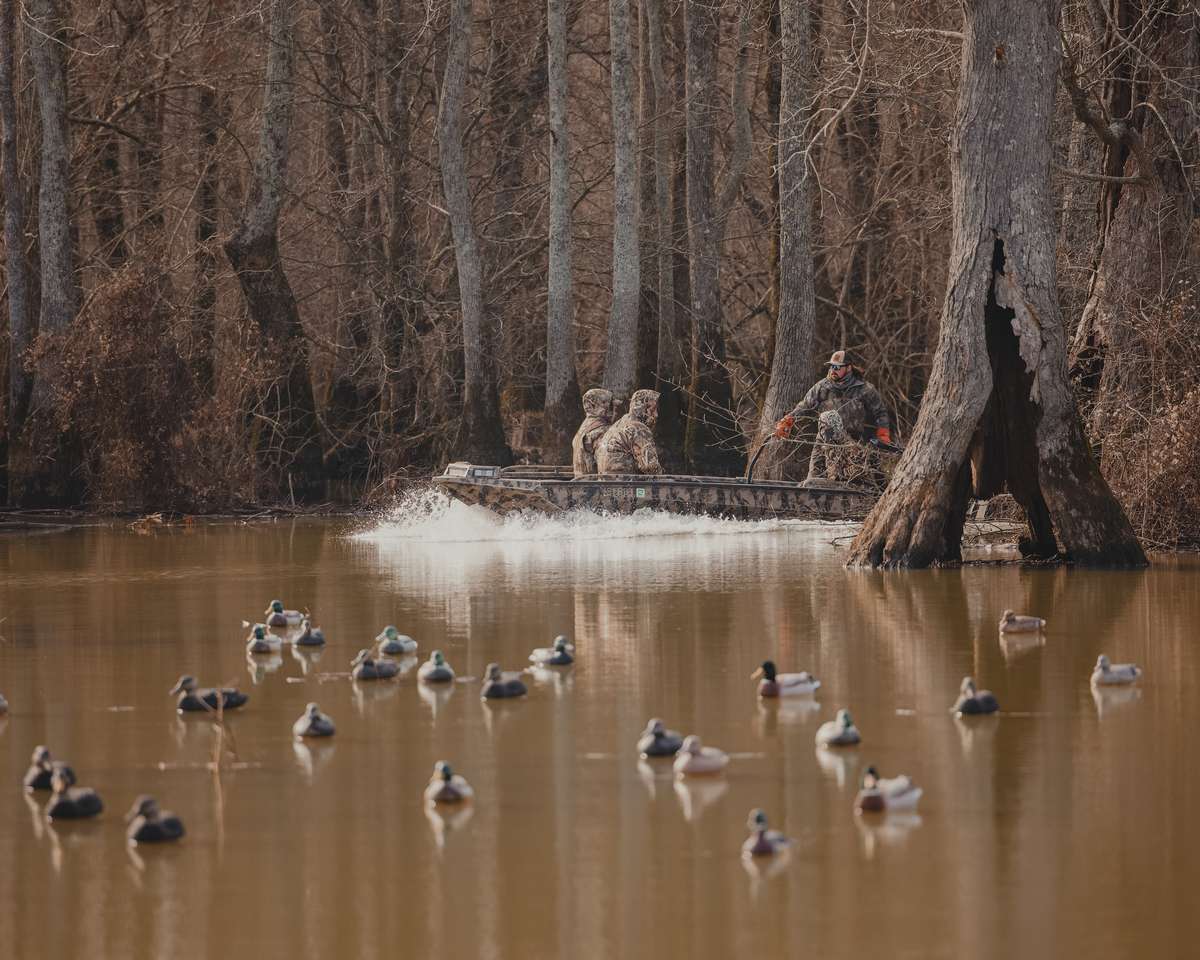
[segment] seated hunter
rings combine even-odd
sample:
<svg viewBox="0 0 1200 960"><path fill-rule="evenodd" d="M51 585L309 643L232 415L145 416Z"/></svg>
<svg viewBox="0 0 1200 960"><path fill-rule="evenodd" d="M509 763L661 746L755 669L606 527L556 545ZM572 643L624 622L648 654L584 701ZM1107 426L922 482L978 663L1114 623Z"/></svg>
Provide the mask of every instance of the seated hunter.
<svg viewBox="0 0 1200 960"><path fill-rule="evenodd" d="M587 390L582 399L585 417L573 440L573 472L576 477L597 474L597 448L601 439L611 427L615 411L616 399L610 390L599 388Z"/></svg>
<svg viewBox="0 0 1200 960"><path fill-rule="evenodd" d="M629 411L604 434L597 451L598 473L603 474L631 474L658 475L663 472L659 462L653 436L653 429L657 420L659 392L643 389L635 392L630 399Z"/></svg>
<svg viewBox="0 0 1200 960"><path fill-rule="evenodd" d="M816 439L810 459L807 481L833 480L849 483L877 481L867 444L891 446L891 417L876 388L861 377L861 367L848 350L838 350L829 359L827 376L813 385L797 406L777 423L775 437L787 437L799 418L816 416L818 422Z"/></svg>

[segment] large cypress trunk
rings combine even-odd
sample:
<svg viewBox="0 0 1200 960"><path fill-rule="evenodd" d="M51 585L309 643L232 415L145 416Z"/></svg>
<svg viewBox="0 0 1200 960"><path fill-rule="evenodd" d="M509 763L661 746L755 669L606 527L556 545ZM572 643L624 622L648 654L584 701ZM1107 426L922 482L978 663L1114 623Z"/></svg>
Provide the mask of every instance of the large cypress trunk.
<svg viewBox="0 0 1200 960"><path fill-rule="evenodd" d="M546 390L542 456L548 463L570 462L572 439L579 416L580 396L575 366L575 342L571 264L571 215L567 97L568 89L566 0L547 0L550 185L548 276Z"/></svg>
<svg viewBox="0 0 1200 960"><path fill-rule="evenodd" d="M267 373L255 413L256 456L268 485L260 492L309 499L323 495L323 464L308 358L308 346L294 295L281 262L278 238L278 224L286 183L293 104L293 21L295 0L272 0L266 75L258 152L250 192L239 226L223 247L238 277L249 314L262 336Z"/></svg>
<svg viewBox="0 0 1200 960"><path fill-rule="evenodd" d="M482 277L482 256L473 218L462 136L462 104L468 71L472 25L471 0L452 0L447 55L438 116L438 135L442 182L454 240L462 318L464 367L463 424L458 455L472 461L493 464L509 464L512 459L500 418L495 359L497 341L494 318L486 314Z"/></svg>
<svg viewBox="0 0 1200 960"><path fill-rule="evenodd" d="M1066 374L1065 336L1057 300L1054 221L1050 187L1050 128L1058 57L1057 0L1014 5L998 0L966 0L962 79L954 138L952 254L937 351L915 431L889 485L852 544L849 561L852 565L920 567L959 559L968 498L1009 490L1026 512L1030 529L1026 552L1048 557L1060 551L1082 563L1122 566L1145 565L1146 559L1129 523L1101 475L1085 441Z"/></svg>
<svg viewBox="0 0 1200 960"><path fill-rule="evenodd" d="M809 183L807 164L808 76L810 65L808 9L804 0L780 0L781 65L780 115L777 142L778 157L779 233L779 307L769 385L763 407L759 429L759 443L767 442L777 421L801 399L810 379L815 311ZM787 446L778 442L763 453L755 475L765 478L782 478Z"/></svg>

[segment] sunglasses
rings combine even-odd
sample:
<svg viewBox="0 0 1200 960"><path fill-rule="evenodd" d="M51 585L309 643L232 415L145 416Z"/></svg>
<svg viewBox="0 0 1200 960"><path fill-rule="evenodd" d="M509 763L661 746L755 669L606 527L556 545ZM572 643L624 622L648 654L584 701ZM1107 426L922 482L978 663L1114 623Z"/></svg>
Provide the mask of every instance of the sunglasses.
<svg viewBox="0 0 1200 960"><path fill-rule="evenodd" d="M833 370L839 370L844 369L850 365L848 364L829 364L829 367Z"/></svg>

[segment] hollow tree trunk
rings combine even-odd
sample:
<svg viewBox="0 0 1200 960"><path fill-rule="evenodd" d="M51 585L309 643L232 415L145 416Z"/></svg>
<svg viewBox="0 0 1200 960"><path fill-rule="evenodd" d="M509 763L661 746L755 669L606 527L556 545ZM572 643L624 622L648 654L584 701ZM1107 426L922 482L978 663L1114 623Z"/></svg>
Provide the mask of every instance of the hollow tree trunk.
<svg viewBox="0 0 1200 960"><path fill-rule="evenodd" d="M1055 534L1067 555L1079 562L1101 565L1145 565L1146 559L1129 523L1101 475L1085 441L1066 374L1065 336L1056 297L1055 234L1050 185L1050 129L1058 55L1057 0L1038 0L1018 7L1000 0L966 0L962 79L953 144L953 232L949 279L933 367L914 433L889 485L852 544L849 561L851 565L920 567L960 559L962 532L969 494L987 495L1006 486L1025 510L1031 531L1026 551L1046 556L1056 553Z"/></svg>
<svg viewBox="0 0 1200 960"><path fill-rule="evenodd" d="M494 318L485 313L481 251L473 219L464 152L461 114L469 61L472 20L471 0L451 0L449 39L438 120L438 135L442 182L454 241L462 319L464 366L463 420L459 456L479 463L508 464L512 459L500 419L495 362L496 334Z"/></svg>
<svg viewBox="0 0 1200 960"><path fill-rule="evenodd" d="M689 409L685 447L687 459L698 473L729 476L741 470L740 434L734 415L732 389L726 363L719 280L720 252L725 212L722 201L728 194L728 183L723 197L718 198L715 181L714 142L719 91L716 77L720 6L710 0L689 0L686 7L687 56L687 201L691 274L692 313L695 326L692 355Z"/></svg>
<svg viewBox="0 0 1200 960"><path fill-rule="evenodd" d="M17 117L14 90L14 75L16 58L15 3L5 2L0 5L0 152L2 156L2 185L5 205L4 241L9 327L7 427L5 436L12 439L19 434L24 422L32 381L25 367L25 354L33 338L29 265L26 258L24 234L25 219L24 194L17 163Z"/></svg>
<svg viewBox="0 0 1200 960"><path fill-rule="evenodd" d="M811 68L809 41L808 7L804 0L780 0L781 64L780 113L777 142L778 159L779 231L779 309L769 384L759 427L759 443L765 442L773 432L775 423L800 401L810 381L815 310L809 183L807 162L808 74ZM782 478L788 445L776 442L764 452L756 466L756 477Z"/></svg>
<svg viewBox="0 0 1200 960"><path fill-rule="evenodd" d="M223 248L237 275L249 313L262 335L268 372L256 413L256 456L264 468L261 473L273 486L270 494L292 493L302 499L311 499L323 493L322 454L309 367L307 341L302 327L296 300L280 259L278 224L286 183L293 104L293 20L295 0L271 0L266 76L258 151L249 196L238 227Z"/></svg>
<svg viewBox="0 0 1200 960"><path fill-rule="evenodd" d="M548 77L550 152L550 198L549 221L546 389L543 443L543 455L547 462L567 463L571 456L571 443L580 412L580 395L575 366L575 339L571 266L571 213L567 98L568 90L566 0L548 0Z"/></svg>
<svg viewBox="0 0 1200 960"><path fill-rule="evenodd" d="M636 387L637 336L640 287L640 267L638 241L638 196L639 184L635 143L636 128L633 106L633 87L629 0L610 0L611 93L614 146L614 213L612 265L613 287L603 385L621 399L627 399Z"/></svg>

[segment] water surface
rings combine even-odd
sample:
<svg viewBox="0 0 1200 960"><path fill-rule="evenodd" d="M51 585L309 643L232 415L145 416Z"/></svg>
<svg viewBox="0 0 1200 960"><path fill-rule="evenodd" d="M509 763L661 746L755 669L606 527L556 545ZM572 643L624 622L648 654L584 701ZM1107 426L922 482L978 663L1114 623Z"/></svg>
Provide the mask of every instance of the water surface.
<svg viewBox="0 0 1200 960"><path fill-rule="evenodd" d="M1163 557L1146 573L1104 573L994 565L888 575L843 570L847 528L797 523L741 524L654 516L506 522L431 498L374 524L321 521L199 525L140 533L119 526L0 538L0 688L12 705L0 732L0 957L660 957L941 957L1184 956L1200 936L1200 916L1192 905L1200 876L1199 777L1195 763L1200 563ZM354 685L346 675L352 655L390 621L476 678L491 659L513 669L560 631L576 640L581 658L569 673L530 680L526 700L485 706L473 681L436 696L418 690L413 669L394 683ZM18 784L36 743L71 763L108 806L101 821L51 827ZM678 785L664 766L640 767L631 746L650 715L735 755L726 775L705 784ZM310 610L331 641L320 659L246 660L243 627L274 597ZM178 719L166 690L183 671L208 684L237 682L252 699L231 721L222 771L212 771L216 733L203 718ZM911 775L926 789L918 815L863 821L850 807L866 764ZM189 834L177 847L127 849L121 816L142 791L183 817ZM814 703L759 704L748 676L765 656L824 680ZM759 805L798 843L775 870L748 869L738 856L748 810ZM444 757L472 781L474 808L446 823L427 816L420 797L434 762ZM1098 652L1147 669L1139 690L1095 700L1087 678ZM947 711L964 673L996 692L1006 715L965 724ZM845 756L815 751L813 733L840 705L852 709L865 743ZM1005 606L1040 614L1051 622L1043 644L1002 644L994 625ZM295 745L289 727L312 699L339 723L331 743Z"/></svg>

